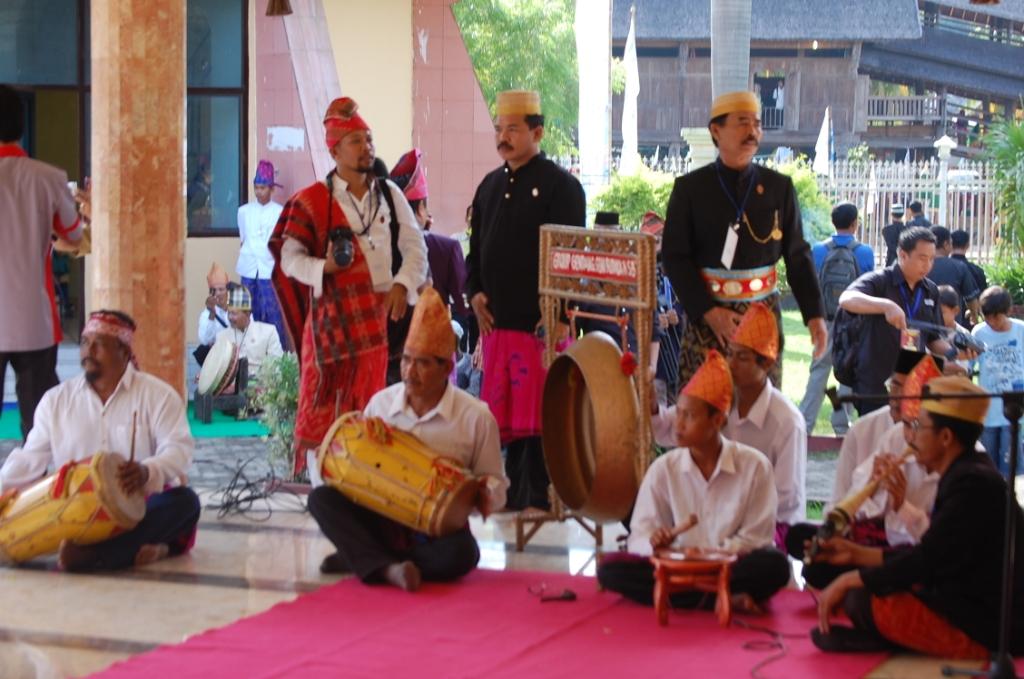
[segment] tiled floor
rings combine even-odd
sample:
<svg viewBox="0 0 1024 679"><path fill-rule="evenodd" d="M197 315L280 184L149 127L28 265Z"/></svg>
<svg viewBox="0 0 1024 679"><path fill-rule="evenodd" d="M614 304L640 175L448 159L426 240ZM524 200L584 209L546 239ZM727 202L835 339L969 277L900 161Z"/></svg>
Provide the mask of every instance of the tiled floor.
<svg viewBox="0 0 1024 679"><path fill-rule="evenodd" d="M85 675L160 644L177 643L197 632L229 623L337 580L319 575L318 564L331 548L310 517L299 510L294 497L278 496L275 512L254 511L260 521L236 515L218 519L218 511L205 508L195 549L190 555L126 573L98 576L72 576L54 571L51 559L20 568L0 568L0 679L56 679ZM481 545L481 568L582 573L594 573L594 541L575 523L545 525L522 553L516 552L513 516L507 513L483 522L474 519L472 528ZM259 440L200 440L191 482L203 491L204 503L210 503L212 490L225 482L239 462L259 452ZM868 675L880 679L909 679L941 676L941 661L903 655L885 663ZM808 496L828 498L835 459L811 456L808 473ZM70 352L61 351L61 377L77 374L78 367ZM605 526L605 549L614 549L615 538L623 532L617 526ZM0 442L0 461L16 442ZM251 478L264 474L264 468L247 468ZM1017 484L1024 492L1023 476Z"/></svg>
<svg viewBox="0 0 1024 679"><path fill-rule="evenodd" d="M337 580L318 574L318 564L331 548L308 515L292 510L279 509L264 523L238 517L219 519L210 510L204 511L196 547L190 555L165 561L128 573L95 576L67 575L52 570L52 560L20 568L0 568L0 612L0 678L82 676L160 644L175 643L205 629L221 626ZM471 526L482 547L481 568L582 573L593 574L593 539L574 523L545 525L521 554L514 550L515 532L512 514L505 514ZM907 657L888 661L869 676L880 678L940 677L939 661ZM606 526L605 545L612 548L621 532L616 526Z"/></svg>

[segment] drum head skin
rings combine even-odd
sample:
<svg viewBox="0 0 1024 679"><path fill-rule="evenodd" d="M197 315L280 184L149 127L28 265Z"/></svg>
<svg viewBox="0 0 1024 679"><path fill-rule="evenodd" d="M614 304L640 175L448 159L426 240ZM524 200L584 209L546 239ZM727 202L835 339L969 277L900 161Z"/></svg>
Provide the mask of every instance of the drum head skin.
<svg viewBox="0 0 1024 679"><path fill-rule="evenodd" d="M237 362L237 346L229 339L225 337L217 340L208 354L200 371L197 389L197 394L204 395L212 392L216 394L215 388L221 387L233 364Z"/></svg>
<svg viewBox="0 0 1024 679"><path fill-rule="evenodd" d="M94 455L92 463L97 477L96 491L100 498L102 504L113 520L123 528L128 529L134 528L145 515L146 506L145 493L140 491L129 495L125 493L117 479L117 472L120 466L126 462L125 458L118 454L101 452Z"/></svg>
<svg viewBox="0 0 1024 679"><path fill-rule="evenodd" d="M640 441L641 411L632 378L622 373L620 348L610 336L601 331L587 334L554 360L546 378L543 402L543 444L545 460L552 484L567 506L596 521L607 522L622 520L631 509L639 488L636 460Z"/></svg>

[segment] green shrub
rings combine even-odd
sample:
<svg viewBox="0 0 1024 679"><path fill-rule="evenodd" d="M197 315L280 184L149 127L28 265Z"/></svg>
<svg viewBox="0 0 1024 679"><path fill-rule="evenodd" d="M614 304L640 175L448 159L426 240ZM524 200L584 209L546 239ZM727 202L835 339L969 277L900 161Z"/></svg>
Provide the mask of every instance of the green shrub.
<svg viewBox="0 0 1024 679"><path fill-rule="evenodd" d="M268 455L272 466L282 466L291 474L295 422L297 410L299 383L299 366L296 354L288 352L279 357L267 359L260 368L259 383L254 401L255 407L262 410L260 420L270 431L264 438L268 445Z"/></svg>
<svg viewBox="0 0 1024 679"><path fill-rule="evenodd" d="M638 229L644 214L649 211L653 211L664 217L675 176L670 173L656 172L643 168L639 174L626 176L615 174L609 186L591 200L591 207L596 211L611 211L619 213L621 225L628 230Z"/></svg>
<svg viewBox="0 0 1024 679"><path fill-rule="evenodd" d="M1006 289L1010 294L1015 305L1024 305L1024 261L1018 256L1012 256L1006 252L1002 252L995 263L983 266L990 285L997 285Z"/></svg>
<svg viewBox="0 0 1024 679"><path fill-rule="evenodd" d="M772 168L789 176L793 181L801 214L805 239L812 244L830 237L835 232L831 222L831 205L827 197L819 188L816 175L808 163L806 156L802 155L793 160Z"/></svg>

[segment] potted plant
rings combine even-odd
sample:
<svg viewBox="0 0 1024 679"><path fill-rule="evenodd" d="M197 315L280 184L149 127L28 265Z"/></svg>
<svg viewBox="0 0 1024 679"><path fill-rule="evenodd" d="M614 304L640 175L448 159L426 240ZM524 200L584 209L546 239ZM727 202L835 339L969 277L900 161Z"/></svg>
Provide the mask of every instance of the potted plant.
<svg viewBox="0 0 1024 679"><path fill-rule="evenodd" d="M296 354L287 351L282 356L266 360L261 367L259 384L254 400L254 406L260 411L259 418L269 431L264 439L267 443L269 461L272 467L290 470L291 466L295 422L298 400L299 376L299 366Z"/></svg>

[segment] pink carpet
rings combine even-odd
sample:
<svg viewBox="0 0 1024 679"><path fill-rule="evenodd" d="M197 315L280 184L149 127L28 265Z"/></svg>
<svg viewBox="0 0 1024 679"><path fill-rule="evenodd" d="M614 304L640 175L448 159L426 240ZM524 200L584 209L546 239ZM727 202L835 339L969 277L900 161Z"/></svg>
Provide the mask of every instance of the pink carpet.
<svg viewBox="0 0 1024 679"><path fill-rule="evenodd" d="M674 612L666 629L658 626L652 609L621 600L617 595L596 591L595 579L546 573L477 571L456 585L426 585L416 595L385 587L368 587L349 579L227 626L200 634L179 645L164 647L116 664L95 676L104 678L173 676L178 679L216 677L277 678L370 678L411 676L433 678L611 677L685 675L708 677L748 677L753 666L777 652L771 649L744 650L744 643L767 641L769 636L734 626L722 630L710 612ZM812 599L806 594L786 590L773 599L771 615L747 620L800 638L786 639L787 655L761 670L764 677L861 677L885 659L884 655L826 655L815 650L806 634L816 621ZM542 603L526 589L545 582L550 592L566 587L576 591L578 601Z"/></svg>

